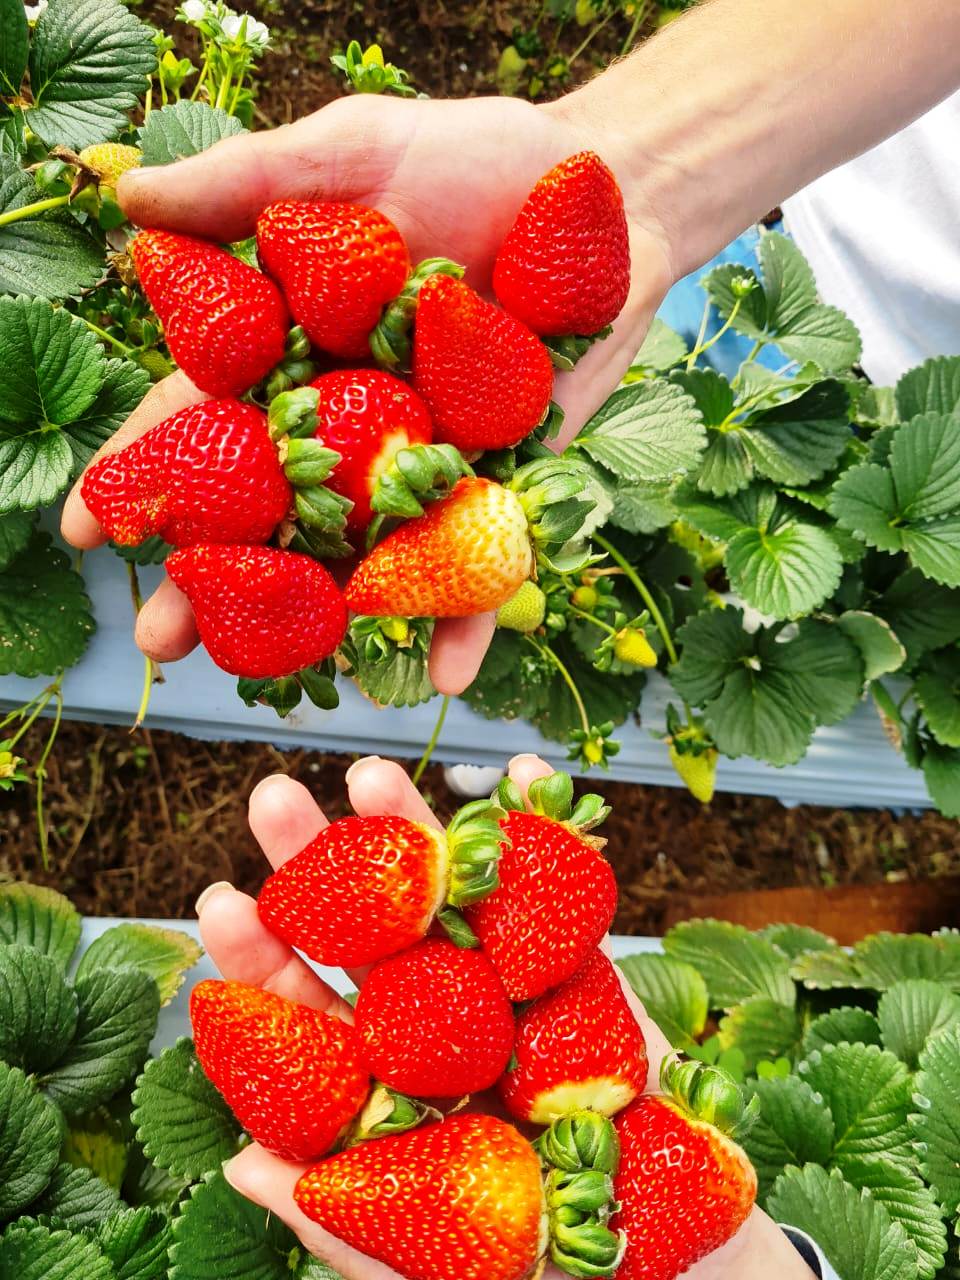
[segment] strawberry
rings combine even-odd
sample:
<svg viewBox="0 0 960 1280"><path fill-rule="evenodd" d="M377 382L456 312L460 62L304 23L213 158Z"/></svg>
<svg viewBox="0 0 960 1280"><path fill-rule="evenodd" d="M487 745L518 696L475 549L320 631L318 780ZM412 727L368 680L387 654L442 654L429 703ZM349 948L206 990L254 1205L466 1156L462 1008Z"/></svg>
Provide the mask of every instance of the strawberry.
<svg viewBox="0 0 960 1280"><path fill-rule="evenodd" d="M204 1070L250 1136L286 1160L314 1160L330 1150L357 1115L370 1092L370 1080L360 1062L358 1038L353 1028L334 1017L243 983L208 980L199 983L191 993L190 1010L197 1055Z"/></svg>
<svg viewBox="0 0 960 1280"><path fill-rule="evenodd" d="M99 182L109 188L115 188L122 174L133 168L139 167L142 162L142 153L137 147L116 143L99 143L87 147L80 151L78 158L84 168L97 175Z"/></svg>
<svg viewBox="0 0 960 1280"><path fill-rule="evenodd" d="M584 796L571 814L573 787L569 775L557 773L533 783L528 792L534 812L526 812L520 793L509 780L501 784L499 798L508 815L500 823L507 842L500 860L499 887L483 900L466 908L466 918L497 970L512 1001L534 999L567 980L580 969L610 927L616 908L617 889L613 871L599 850L603 842L585 833L610 813L599 796Z"/></svg>
<svg viewBox="0 0 960 1280"><path fill-rule="evenodd" d="M625 305L630 283L629 235L622 194L611 171L596 154L588 151L570 157L541 178L531 193L501 247L494 267L493 288L503 308L540 336L594 335L609 326Z"/></svg>
<svg viewBox="0 0 960 1280"><path fill-rule="evenodd" d="M215 397L240 394L252 388L284 358L289 319L286 306L277 286L262 274L212 243L162 230L144 230L133 240L130 252L145 293L164 326L167 343L175 360L199 389Z"/></svg>
<svg viewBox="0 0 960 1280"><path fill-rule="evenodd" d="M497 810L487 800L465 805L444 833L399 816L350 817L334 822L266 881L257 900L260 917L272 932L323 965L353 967L369 965L419 943L445 906L459 907L484 895L496 885L501 839Z"/></svg>
<svg viewBox="0 0 960 1280"><path fill-rule="evenodd" d="M448 940L437 937L378 963L363 984L356 1006L356 1026L362 1045L362 1061L379 1082L404 1094L422 1097L460 1097L492 1087L507 1067L513 1049L514 1025L513 1010L494 968L483 952L459 948Z"/></svg>
<svg viewBox="0 0 960 1280"><path fill-rule="evenodd" d="M669 759L677 773L694 798L704 805L710 804L714 796L716 781L716 773L719 755L715 748L708 748L698 754L691 752L682 753L672 744L669 748Z"/></svg>
<svg viewBox="0 0 960 1280"><path fill-rule="evenodd" d="M319 392L317 438L327 447L341 454L342 458L327 481L327 486L354 504L347 517L348 533L362 532L374 518L370 503L381 476L387 473L400 450L432 441L432 424L425 404L409 386L390 374L377 370L334 371L317 378L311 385Z"/></svg>
<svg viewBox="0 0 960 1280"><path fill-rule="evenodd" d="M521 586L514 596L498 609L496 622L498 627L528 634L537 630L543 623L546 610L546 598L540 587L531 580L527 580Z"/></svg>
<svg viewBox="0 0 960 1280"><path fill-rule="evenodd" d="M407 1134L379 1139L337 1154L308 1171L297 1184L294 1198L303 1212L324 1229L366 1255L394 1269L407 1280L520 1280L533 1274L540 1254L544 1203L539 1161L531 1145L511 1126L489 1115L457 1115Z"/></svg>
<svg viewBox="0 0 960 1280"><path fill-rule="evenodd" d="M747 1131L757 1115L758 1098L745 1107L741 1089L721 1070L695 1062L678 1063L666 1058L661 1079L666 1096L648 1095L639 1098L618 1117L617 1127L621 1143L621 1161L614 1185L620 1208L610 1226L625 1232L629 1244L617 1280L673 1280L732 1238L750 1215L757 1194L757 1177L746 1155L732 1138Z"/></svg>
<svg viewBox="0 0 960 1280"><path fill-rule="evenodd" d="M433 417L435 438L467 452L494 450L516 445L545 419L553 391L553 368L548 351L532 332L517 320L481 298L464 282L440 273L429 278L420 289L413 343L413 385L426 403Z"/></svg>
<svg viewBox="0 0 960 1280"><path fill-rule="evenodd" d="M167 571L176 585L190 598L202 642L213 661L225 671L250 679L279 678L315 665L333 654L346 633L347 614L343 596L327 569L309 556L267 547L206 544L174 552L166 561Z"/></svg>
<svg viewBox="0 0 960 1280"><path fill-rule="evenodd" d="M403 288L411 267L408 250L396 226L377 211L358 205L339 203L312 203L292 201L276 202L263 211L257 225L258 250L265 268L283 289L293 315L315 345L328 353L347 359L361 359L370 357L369 338L385 307Z"/></svg>
<svg viewBox="0 0 960 1280"><path fill-rule="evenodd" d="M183 410L145 433L121 450L101 458L88 469L81 484L84 501L107 535L123 545L136 545L155 535L180 548L202 543L266 543L293 505L293 489L284 475L276 447L269 437L267 417L255 407L233 399L205 401Z"/></svg>
<svg viewBox="0 0 960 1280"><path fill-rule="evenodd" d="M643 1033L626 1000L613 964L597 949L573 977L526 1008L518 1019L515 1052L516 1065L502 1079L499 1091L511 1115L518 1119L544 1125L575 1109L588 1108L607 1116L616 1114L642 1092L647 1078L647 1056Z"/></svg>

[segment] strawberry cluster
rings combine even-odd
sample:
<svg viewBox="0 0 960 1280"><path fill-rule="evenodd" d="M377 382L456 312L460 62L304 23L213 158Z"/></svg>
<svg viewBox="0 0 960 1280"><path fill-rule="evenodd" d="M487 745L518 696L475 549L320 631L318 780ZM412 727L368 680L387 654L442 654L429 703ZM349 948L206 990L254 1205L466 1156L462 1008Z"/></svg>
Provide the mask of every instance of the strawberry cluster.
<svg viewBox="0 0 960 1280"><path fill-rule="evenodd" d="M308 1163L294 1193L303 1212L334 1235L410 1280L529 1280L548 1260L570 1276L672 1280L735 1234L754 1205L756 1174L733 1137L753 1119L736 1085L714 1067L666 1059L661 1075L663 1095L646 1094L648 1061L646 1041L609 959L599 947L617 907L615 878L593 831L609 813L599 796L585 795L574 808L572 779L558 772L531 785L528 807L513 782L504 782L492 800L467 805L443 833L401 817L348 818L333 823L265 882L257 904L267 928L317 962L364 971L354 1024L234 982L203 981L192 992L191 1010L198 1060L251 1137L285 1159ZM463 1110L475 1094L485 1094L480 1111Z"/></svg>
<svg viewBox="0 0 960 1280"><path fill-rule="evenodd" d="M575 497L587 485L584 472L537 443L558 417L551 409L555 360L564 367L605 334L626 301L629 285L628 231L622 198L612 173L589 151L564 161L537 183L500 248L492 281L498 305L473 290L457 263L434 257L413 268L404 238L389 219L374 209L351 204L282 201L265 208L257 223L255 267L249 245L234 251L164 230L142 230L130 244L131 262L162 324L171 355L208 399L175 415L87 470L82 495L108 537L129 546L157 536L176 548L166 561L170 577L190 599L203 643L216 664L247 682L246 693L278 706L278 683L293 681L314 700L329 706L329 661L344 639L349 612L379 618L436 618L474 615L504 606L579 531L590 504ZM359 556L344 589L321 562Z"/></svg>

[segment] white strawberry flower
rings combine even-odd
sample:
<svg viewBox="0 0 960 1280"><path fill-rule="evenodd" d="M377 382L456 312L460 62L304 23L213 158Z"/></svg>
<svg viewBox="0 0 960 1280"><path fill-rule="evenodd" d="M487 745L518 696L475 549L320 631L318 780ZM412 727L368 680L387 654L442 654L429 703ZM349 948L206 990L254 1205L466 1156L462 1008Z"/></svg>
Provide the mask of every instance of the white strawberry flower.
<svg viewBox="0 0 960 1280"><path fill-rule="evenodd" d="M33 5L25 4L25 11L28 22L34 23L46 9L50 0L38 0L38 3Z"/></svg>
<svg viewBox="0 0 960 1280"><path fill-rule="evenodd" d="M231 41L239 38L243 31L243 38L246 45L257 52L261 52L267 48L270 38L270 30L265 24L248 15L231 13L222 19L221 26L224 35Z"/></svg>
<svg viewBox="0 0 960 1280"><path fill-rule="evenodd" d="M179 8L178 16L184 21L191 23L199 23L206 19L209 13L209 6L206 0L186 0Z"/></svg>

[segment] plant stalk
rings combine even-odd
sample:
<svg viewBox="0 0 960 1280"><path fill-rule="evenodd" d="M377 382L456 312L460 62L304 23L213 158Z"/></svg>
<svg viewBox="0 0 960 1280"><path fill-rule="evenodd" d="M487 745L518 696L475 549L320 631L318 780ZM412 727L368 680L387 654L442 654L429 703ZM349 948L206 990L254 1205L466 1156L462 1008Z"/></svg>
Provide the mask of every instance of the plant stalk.
<svg viewBox="0 0 960 1280"><path fill-rule="evenodd" d="M431 759L443 728L451 700L449 695L445 695L442 700L440 711L431 737L419 762L412 776L412 780L414 787L418 785Z"/></svg>
<svg viewBox="0 0 960 1280"><path fill-rule="evenodd" d="M0 227L38 216L45 212L66 206L70 199L69 195L50 197L0 214Z"/></svg>

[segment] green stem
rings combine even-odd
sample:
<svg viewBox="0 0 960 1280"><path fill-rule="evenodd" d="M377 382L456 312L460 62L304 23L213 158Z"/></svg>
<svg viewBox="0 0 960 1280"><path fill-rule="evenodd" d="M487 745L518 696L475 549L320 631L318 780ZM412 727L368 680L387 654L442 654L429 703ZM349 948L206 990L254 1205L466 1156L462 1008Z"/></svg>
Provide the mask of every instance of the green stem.
<svg viewBox="0 0 960 1280"><path fill-rule="evenodd" d="M711 305L709 298L704 307L701 318L701 322L693 350L687 360L686 367L687 371L691 370L696 357L696 353L701 347L705 338L706 331L709 320Z"/></svg>
<svg viewBox="0 0 960 1280"><path fill-rule="evenodd" d="M442 731L450 703L450 695L445 695L442 701L441 708L431 737L419 762L412 776L412 782L414 786L418 785L431 759Z"/></svg>
<svg viewBox="0 0 960 1280"><path fill-rule="evenodd" d="M50 210L66 206L70 199L69 195L63 195L49 198L8 211L0 215L0 227L37 216Z"/></svg>
<svg viewBox="0 0 960 1280"><path fill-rule="evenodd" d="M528 635L525 639L542 655L548 657L558 670L571 692L579 713L584 733L589 736L591 727L584 702L576 684L567 668L550 646L544 643L539 643Z"/></svg>
<svg viewBox="0 0 960 1280"><path fill-rule="evenodd" d="M237 109L243 88L243 79L242 75L236 86L228 112L229 115L233 116Z"/></svg>
<svg viewBox="0 0 960 1280"><path fill-rule="evenodd" d="M715 335L705 342L700 342L689 355L686 367L688 371L693 368L696 360L704 353L712 348L730 329L734 323L742 305L742 298L738 298L735 303L728 318Z"/></svg>
<svg viewBox="0 0 960 1280"><path fill-rule="evenodd" d="M740 367L731 384L735 388L739 386L742 381L742 372L745 367L754 362L759 354L767 343L765 337L757 340Z"/></svg>
<svg viewBox="0 0 960 1280"><path fill-rule="evenodd" d="M220 84L219 89L214 104L216 108L224 109L228 98L231 85L234 67L232 59L228 57L226 60L226 70L223 79Z"/></svg>
<svg viewBox="0 0 960 1280"><path fill-rule="evenodd" d="M604 630L609 634L613 636L617 635L616 629L597 617L574 606L570 607L572 612L586 621Z"/></svg>
<svg viewBox="0 0 960 1280"><path fill-rule="evenodd" d="M45 766L56 740L62 719L63 707L62 680L62 672L56 683L54 696L56 700L56 709L51 730L39 761L35 769L36 809L38 840L42 864L45 871L49 871L49 851L47 830L44 811L44 792Z"/></svg>
<svg viewBox="0 0 960 1280"><path fill-rule="evenodd" d="M152 110L153 88L153 82L151 77L145 98L144 105L144 121L148 120Z"/></svg>
<svg viewBox="0 0 960 1280"><path fill-rule="evenodd" d="M662 613L650 591L635 570L617 549L601 535L594 533L593 538L621 568L628 579L640 595L649 611L662 638L671 666L678 662L678 654L668 627Z"/></svg>
<svg viewBox="0 0 960 1280"><path fill-rule="evenodd" d="M648 5L646 1L642 4L638 5L638 9L629 32L620 49L620 57L624 57L630 52L642 22L646 18L648 10Z"/></svg>
<svg viewBox="0 0 960 1280"><path fill-rule="evenodd" d="M190 100L195 101L199 96L205 84L211 65L209 50L205 54L198 78L191 96Z"/></svg>
<svg viewBox="0 0 960 1280"><path fill-rule="evenodd" d="M55 696L62 678L62 674L55 682L43 690L37 699L33 700L36 704L34 709L11 739L8 740L8 749L12 750L16 745L29 730L46 708L50 700ZM27 703L20 711L21 715L28 710L34 703Z"/></svg>
<svg viewBox="0 0 960 1280"><path fill-rule="evenodd" d="M110 344L126 358L133 358L134 354L134 348L130 347L114 337L108 332L83 316L78 316L88 328L102 340Z"/></svg>

